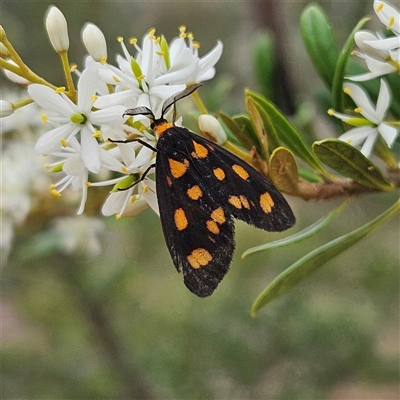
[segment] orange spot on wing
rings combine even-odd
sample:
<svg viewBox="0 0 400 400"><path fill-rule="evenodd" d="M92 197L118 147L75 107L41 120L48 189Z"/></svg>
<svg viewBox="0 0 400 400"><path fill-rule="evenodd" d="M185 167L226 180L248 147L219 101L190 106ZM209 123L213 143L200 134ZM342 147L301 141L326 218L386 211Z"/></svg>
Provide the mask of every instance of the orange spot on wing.
<svg viewBox="0 0 400 400"><path fill-rule="evenodd" d="M190 199L194 200L198 200L203 194L203 193L201 189L198 185L195 185L193 186L187 190L187 193Z"/></svg>
<svg viewBox="0 0 400 400"><path fill-rule="evenodd" d="M226 219L224 213L224 211L221 206L212 212L211 215L212 220L213 220L218 223L221 224L225 223Z"/></svg>
<svg viewBox="0 0 400 400"><path fill-rule="evenodd" d="M198 269L199 268L206 266L212 260L212 256L211 255L206 249L202 248L198 248L194 250L193 250L191 254L187 257L187 259L192 268Z"/></svg>
<svg viewBox="0 0 400 400"><path fill-rule="evenodd" d="M210 232L216 234L214 235L218 235L220 232L220 230L216 222L212 220L208 220L206 223L207 228Z"/></svg>
<svg viewBox="0 0 400 400"><path fill-rule="evenodd" d="M189 166L189 161L186 159L182 162L171 159L168 159L169 164L171 173L174 178L179 178L185 174Z"/></svg>
<svg viewBox="0 0 400 400"><path fill-rule="evenodd" d="M235 208L240 209L242 208L242 203L239 197L237 196L230 196L228 200L229 203L235 207Z"/></svg>
<svg viewBox="0 0 400 400"><path fill-rule="evenodd" d="M232 167L232 168L236 174L242 178L243 180L247 180L249 177L249 175L247 171L241 166L237 164L234 164Z"/></svg>
<svg viewBox="0 0 400 400"><path fill-rule="evenodd" d="M269 213L271 212L274 205L274 201L273 200L268 192L264 192L260 197L260 205L262 209L265 213Z"/></svg>
<svg viewBox="0 0 400 400"><path fill-rule="evenodd" d="M178 230L181 231L187 228L188 224L188 221L185 213L183 209L181 208L175 210L174 217L175 225Z"/></svg>
<svg viewBox="0 0 400 400"><path fill-rule="evenodd" d="M194 152L192 152L192 156L196 158L206 158L208 154L208 149L204 146L198 143L194 140L192 140L194 147Z"/></svg>
<svg viewBox="0 0 400 400"><path fill-rule="evenodd" d="M225 172L220 168L215 168L213 171L214 174L216 178L220 181L224 180L225 178Z"/></svg>

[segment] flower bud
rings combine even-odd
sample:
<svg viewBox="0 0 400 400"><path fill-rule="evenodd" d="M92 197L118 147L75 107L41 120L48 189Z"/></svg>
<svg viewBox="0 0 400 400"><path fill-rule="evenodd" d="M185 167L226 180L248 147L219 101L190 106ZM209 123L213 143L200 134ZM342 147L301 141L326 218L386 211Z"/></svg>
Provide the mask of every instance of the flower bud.
<svg viewBox="0 0 400 400"><path fill-rule="evenodd" d="M14 109L12 103L8 101L2 100L0 100L0 118L6 117L11 115L12 113L13 115Z"/></svg>
<svg viewBox="0 0 400 400"><path fill-rule="evenodd" d="M217 143L217 144L222 145L228 140L226 134L218 120L214 116L204 114L199 117L198 121L200 130L201 130L202 134L210 140Z"/></svg>
<svg viewBox="0 0 400 400"><path fill-rule="evenodd" d="M100 29L95 25L91 23L87 23L83 28L81 33L83 42L88 52L93 59L98 62L105 62L107 58L107 51L106 40L104 35Z"/></svg>
<svg viewBox="0 0 400 400"><path fill-rule="evenodd" d="M10 54L8 50L4 45L4 44L0 42L0 56L4 58L6 58L10 57Z"/></svg>
<svg viewBox="0 0 400 400"><path fill-rule="evenodd" d="M59 53L68 50L69 46L69 39L68 35L67 22L64 16L60 10L56 6L51 6L48 10L45 19L45 23L49 38L54 49Z"/></svg>
<svg viewBox="0 0 400 400"><path fill-rule="evenodd" d="M27 86L30 82L25 78L13 72L6 69L3 69L3 72L6 77L11 81L15 83L23 86ZM10 60L7 60L10 64L17 65L14 61Z"/></svg>

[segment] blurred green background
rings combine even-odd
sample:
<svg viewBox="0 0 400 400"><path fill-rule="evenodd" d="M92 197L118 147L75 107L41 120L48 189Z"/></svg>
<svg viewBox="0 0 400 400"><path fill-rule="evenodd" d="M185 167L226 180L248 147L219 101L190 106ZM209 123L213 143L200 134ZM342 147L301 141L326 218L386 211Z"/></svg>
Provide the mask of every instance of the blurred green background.
<svg viewBox="0 0 400 400"><path fill-rule="evenodd" d="M101 239L102 255L88 262L83 256L31 250L33 245L50 224L45 217L52 213L38 208L17 231L8 264L2 269L2 364L1 399L121 399L125 398L224 399L399 399L399 218L394 218L355 247L330 262L287 295L275 301L251 319L250 308L256 296L284 269L316 247L367 222L390 206L399 194L372 194L358 199L330 227L305 243L240 259L242 252L248 248L301 230L339 204L340 200L315 203L288 198L299 222L290 232L280 235L263 232L239 222L236 226L237 249L229 273L211 298L199 299L186 289L175 269L165 246L158 217L150 209L135 218L104 218L107 227ZM121 51L116 36L141 38L152 26L169 39L177 35L179 25L186 25L201 44L200 52L205 55L220 38L224 44L224 53L217 67L217 77L203 86L211 111L244 112L243 87L259 90L253 72L252 45L261 29L267 28L273 33L277 46L277 57L285 67L285 81L292 96L279 99L282 108L292 112L304 100L310 101L324 89L307 59L299 31L299 14L308 2L195 1L93 2L54 1L68 19L71 43L70 60L81 66L85 52L80 40L80 29L87 20L97 24L107 37L111 64L115 53ZM0 18L9 38L31 68L57 85L64 85L58 58L51 47L43 27L43 17L50 2L2 1ZM340 46L360 17L373 14L372 1L327 2L322 4L329 16ZM229 95L215 103L212 97L214 87L230 88ZM319 120L320 137L332 136L332 126ZM2 89L9 86L2 78Z"/></svg>

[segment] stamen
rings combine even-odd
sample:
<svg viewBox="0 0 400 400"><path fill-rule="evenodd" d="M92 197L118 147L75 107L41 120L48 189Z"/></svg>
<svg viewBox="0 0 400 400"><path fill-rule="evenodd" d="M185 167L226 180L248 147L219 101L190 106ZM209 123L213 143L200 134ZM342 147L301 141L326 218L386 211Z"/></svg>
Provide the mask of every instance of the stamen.
<svg viewBox="0 0 400 400"><path fill-rule="evenodd" d="M61 197L61 195L56 189L52 189L54 190L51 190L51 194L56 197Z"/></svg>
<svg viewBox="0 0 400 400"><path fill-rule="evenodd" d="M116 76L114 76L112 77L115 82L119 83L120 81L120 79Z"/></svg>
<svg viewBox="0 0 400 400"><path fill-rule="evenodd" d="M71 64L70 67L70 72L74 72L77 68L77 64L73 63L75 64Z"/></svg>
<svg viewBox="0 0 400 400"><path fill-rule="evenodd" d="M94 93L91 97L91 100L93 104L97 99L97 97Z"/></svg>
<svg viewBox="0 0 400 400"><path fill-rule="evenodd" d="M120 43L124 41L122 40L124 40L122 36L118 36L117 39L117 41Z"/></svg>
<svg viewBox="0 0 400 400"><path fill-rule="evenodd" d="M55 90L56 94L59 94L65 92L66 88L64 87L59 87Z"/></svg>
<svg viewBox="0 0 400 400"><path fill-rule="evenodd" d="M107 56L103 56L100 61L100 64L104 65L105 64L107 60Z"/></svg>
<svg viewBox="0 0 400 400"><path fill-rule="evenodd" d="M122 166L122 168L121 169L123 173L128 173L128 168L126 166Z"/></svg>
<svg viewBox="0 0 400 400"><path fill-rule="evenodd" d="M360 107L358 107L353 110L357 113L361 113L362 112L362 108Z"/></svg>
<svg viewBox="0 0 400 400"><path fill-rule="evenodd" d="M387 29L391 29L391 28L393 25L395 21L395 20L394 16L391 16L388 23L387 28Z"/></svg>
<svg viewBox="0 0 400 400"><path fill-rule="evenodd" d="M93 138L101 138L101 132L100 130L96 130L92 135Z"/></svg>
<svg viewBox="0 0 400 400"><path fill-rule="evenodd" d="M162 51L158 51L157 53L156 51L156 54L163 57L165 54L166 53Z"/></svg>
<svg viewBox="0 0 400 400"><path fill-rule="evenodd" d="M151 28L149 32L149 36L155 36L156 29L155 28Z"/></svg>
<svg viewBox="0 0 400 400"><path fill-rule="evenodd" d="M133 37L129 39L129 43L132 44L136 44L137 42L137 38Z"/></svg>
<svg viewBox="0 0 400 400"><path fill-rule="evenodd" d="M376 12L378 13L378 12L382 11L383 7L384 7L384 3L380 3L376 8Z"/></svg>
<svg viewBox="0 0 400 400"><path fill-rule="evenodd" d="M329 114L327 115L333 116L334 114L334 110L332 109L328 109L327 113Z"/></svg>
<svg viewBox="0 0 400 400"><path fill-rule="evenodd" d="M351 95L349 94L351 94L351 90L347 87L346 86L343 90L345 94Z"/></svg>
<svg viewBox="0 0 400 400"><path fill-rule="evenodd" d="M136 195L132 195L129 201L130 203L134 203L137 199L137 196Z"/></svg>
<svg viewBox="0 0 400 400"><path fill-rule="evenodd" d="M90 187L91 186L91 182L87 181L88 182L85 182L86 187Z"/></svg>
<svg viewBox="0 0 400 400"><path fill-rule="evenodd" d="M192 44L193 48L198 48L196 49L200 48L200 43L196 41L193 41Z"/></svg>
<svg viewBox="0 0 400 400"><path fill-rule="evenodd" d="M67 141L63 138L60 139L60 140L62 147L66 148L67 146Z"/></svg>
<svg viewBox="0 0 400 400"><path fill-rule="evenodd" d="M148 185L144 185L143 189L143 193L144 193L148 192L149 188L149 186Z"/></svg>
<svg viewBox="0 0 400 400"><path fill-rule="evenodd" d="M42 122L46 124L48 123L47 115L44 113L41 115Z"/></svg>
<svg viewBox="0 0 400 400"><path fill-rule="evenodd" d="M116 214L116 218L117 220L121 219L121 214Z"/></svg>

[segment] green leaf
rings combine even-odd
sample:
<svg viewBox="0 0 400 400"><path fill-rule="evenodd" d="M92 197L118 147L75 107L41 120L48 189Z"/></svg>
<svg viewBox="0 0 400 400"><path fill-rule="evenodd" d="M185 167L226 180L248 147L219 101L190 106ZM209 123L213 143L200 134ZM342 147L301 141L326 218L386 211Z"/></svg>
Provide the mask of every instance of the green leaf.
<svg viewBox="0 0 400 400"><path fill-rule="evenodd" d="M257 135L254 127L250 118L246 115L238 115L233 117L233 121L236 123L239 128L241 133L241 137L239 137L244 139L244 143L250 142L250 150L254 145L256 148L258 153L262 155L262 148Z"/></svg>
<svg viewBox="0 0 400 400"><path fill-rule="evenodd" d="M277 188L281 191L290 194L295 195L299 193L298 179L299 179L297 164L295 159L292 153L287 149L283 147L278 147L280 148L275 149L270 158L269 163L269 176Z"/></svg>
<svg viewBox="0 0 400 400"><path fill-rule="evenodd" d="M337 61L339 57L339 53L326 15L321 7L314 3L307 6L302 13L300 19L300 27L303 40L309 56L317 72L328 88L331 89L334 77Z"/></svg>
<svg viewBox="0 0 400 400"><path fill-rule="evenodd" d="M382 190L393 190L393 184L388 181L377 167L356 148L345 142L335 139L326 139L313 144L312 148L316 156L325 164L343 176L347 177L360 184L370 187Z"/></svg>
<svg viewBox="0 0 400 400"><path fill-rule="evenodd" d="M352 49L354 45L354 37L355 33L361 29L370 18L364 18L359 22L350 35L345 44L341 52L338 60L336 66L333 79L332 90L333 108L339 112L343 112L345 107L344 104L344 99L343 84L344 78L346 71L346 67L348 59L351 53Z"/></svg>
<svg viewBox="0 0 400 400"><path fill-rule="evenodd" d="M358 242L371 232L374 229L381 225L387 220L395 215L400 209L400 199L395 204L379 216L368 223L350 233L344 235L316 249L300 259L277 277L271 283L256 299L252 307L252 316L255 316L256 312L274 299L286 293L301 281L328 261Z"/></svg>
<svg viewBox="0 0 400 400"><path fill-rule="evenodd" d="M246 149L251 150L252 146L252 143L250 138L243 132L241 128L235 120L226 114L220 111L219 116L225 125L229 130L232 134L234 138L238 141L238 143L243 145Z"/></svg>
<svg viewBox="0 0 400 400"><path fill-rule="evenodd" d="M338 207L327 215L306 228L295 234L276 241L253 247L247 250L243 253L241 257L242 259L251 254L262 251L269 250L300 242L313 236L331 223L336 217L340 215L345 208L354 198L349 198Z"/></svg>
<svg viewBox="0 0 400 400"><path fill-rule="evenodd" d="M246 97L249 97L255 101L261 116L264 114L260 110L267 114L268 121L263 119L265 127L267 130L269 135L271 135L271 131L269 129L275 130L278 138L284 142L287 148L291 150L296 155L302 159L315 169L325 175L328 175L319 161L314 155L303 140L300 135L281 112L269 101L256 93L246 90Z"/></svg>

